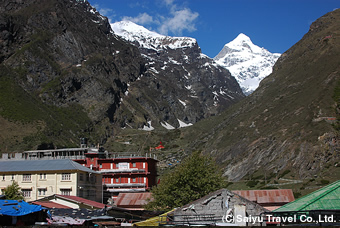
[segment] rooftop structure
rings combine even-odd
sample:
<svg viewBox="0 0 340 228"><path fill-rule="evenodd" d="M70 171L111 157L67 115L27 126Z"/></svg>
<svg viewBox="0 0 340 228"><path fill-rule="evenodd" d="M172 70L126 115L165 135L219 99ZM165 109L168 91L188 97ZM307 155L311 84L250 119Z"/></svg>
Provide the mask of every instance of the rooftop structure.
<svg viewBox="0 0 340 228"><path fill-rule="evenodd" d="M16 160L4 161L0 161L0 173L5 174L5 173L20 172L54 171L75 171L75 170L92 173L96 173L95 171L90 169L83 166L78 163L68 159L64 159L60 160L59 159L57 160L32 160L28 161L24 160Z"/></svg>
<svg viewBox="0 0 340 228"><path fill-rule="evenodd" d="M340 180L337 181L318 190L300 198L275 210L273 211L276 212L299 211L322 210L336 210L340 211Z"/></svg>
<svg viewBox="0 0 340 228"><path fill-rule="evenodd" d="M114 203L114 206L127 209L134 210L144 210L144 207L152 197L152 193L150 192L143 192L141 193L120 193Z"/></svg>
<svg viewBox="0 0 340 228"><path fill-rule="evenodd" d="M234 190L233 192L249 200L258 204L271 211L276 209L286 204L295 200L293 192L291 189L271 189L269 190Z"/></svg>
<svg viewBox="0 0 340 228"><path fill-rule="evenodd" d="M48 203L61 205L64 207L54 207L57 208L73 208L78 209L78 208L97 209L101 209L105 208L106 205L98 202L81 197L77 196L73 196L54 194L55 195L48 196L38 200L32 202L33 204L42 205L48 205Z"/></svg>
<svg viewBox="0 0 340 228"><path fill-rule="evenodd" d="M174 210L173 215L173 220L167 220L161 225L174 225L191 226L195 225L216 226L260 226L265 225L261 215L264 213L269 211L258 204L251 201L237 194L226 189L220 189L188 204ZM238 219L241 218L245 218L247 217L256 217L256 221L248 221L244 219Z"/></svg>
<svg viewBox="0 0 340 228"><path fill-rule="evenodd" d="M286 225L302 224L308 226L340 226L340 180L333 183L311 193L285 205L271 212L271 216L277 220L281 219L281 224ZM284 219L289 217L294 219L289 220Z"/></svg>

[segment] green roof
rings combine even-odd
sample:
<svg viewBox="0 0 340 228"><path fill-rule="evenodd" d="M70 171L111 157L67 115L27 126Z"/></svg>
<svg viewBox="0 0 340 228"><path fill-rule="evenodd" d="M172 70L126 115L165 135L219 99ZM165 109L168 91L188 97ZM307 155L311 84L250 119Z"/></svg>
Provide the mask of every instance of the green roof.
<svg viewBox="0 0 340 228"><path fill-rule="evenodd" d="M323 210L340 210L340 180L337 181L318 190L298 199L283 206L273 211L274 212L287 212L300 211Z"/></svg>

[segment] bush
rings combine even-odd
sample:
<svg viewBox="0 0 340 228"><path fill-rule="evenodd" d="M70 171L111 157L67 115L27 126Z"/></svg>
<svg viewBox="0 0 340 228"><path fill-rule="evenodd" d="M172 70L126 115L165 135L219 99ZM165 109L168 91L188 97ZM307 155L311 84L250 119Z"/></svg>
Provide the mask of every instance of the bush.
<svg viewBox="0 0 340 228"><path fill-rule="evenodd" d="M11 185L7 186L3 191L3 195L4 194L6 199L11 200L23 200L24 198L21 191L20 192L20 188L17 182L13 181Z"/></svg>
<svg viewBox="0 0 340 228"><path fill-rule="evenodd" d="M328 180L323 179L321 180L320 181L321 185L326 185L330 183L330 181Z"/></svg>
<svg viewBox="0 0 340 228"><path fill-rule="evenodd" d="M258 183L260 181L251 180L247 182L246 185L251 188L255 187Z"/></svg>

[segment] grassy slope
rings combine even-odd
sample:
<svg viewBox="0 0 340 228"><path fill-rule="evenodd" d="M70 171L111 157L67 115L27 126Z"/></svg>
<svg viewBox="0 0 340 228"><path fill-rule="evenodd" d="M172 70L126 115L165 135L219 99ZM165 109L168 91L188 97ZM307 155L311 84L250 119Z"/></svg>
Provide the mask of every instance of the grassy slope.
<svg viewBox="0 0 340 228"><path fill-rule="evenodd" d="M78 141L73 140L85 134L82 129L90 124L90 121L86 114L80 106L76 105L71 105L68 107L57 107L44 104L35 96L26 92L18 85L17 80L20 76L17 71L9 68L2 65L0 72L0 113L2 126L6 126L0 132L0 152L12 152L35 148L42 143L54 143L56 147L67 146L73 146L78 145Z"/></svg>

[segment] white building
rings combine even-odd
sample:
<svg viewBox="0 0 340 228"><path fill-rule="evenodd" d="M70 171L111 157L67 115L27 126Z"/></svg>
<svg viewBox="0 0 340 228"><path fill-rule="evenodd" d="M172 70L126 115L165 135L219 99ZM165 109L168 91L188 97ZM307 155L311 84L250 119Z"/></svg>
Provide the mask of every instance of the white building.
<svg viewBox="0 0 340 228"><path fill-rule="evenodd" d="M83 197L87 199L99 202L102 202L102 178L101 174L83 166L78 163L68 159L58 159L54 160L18 160L0 161L0 189L3 194L3 189L12 184L12 181L16 181L21 189L26 201L34 201L53 194L76 196Z"/></svg>

